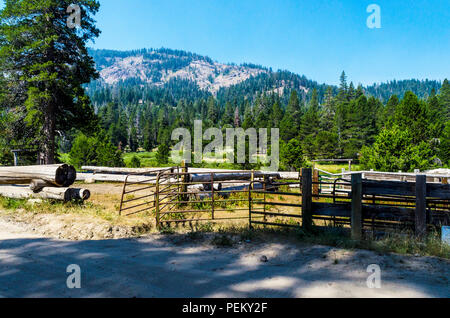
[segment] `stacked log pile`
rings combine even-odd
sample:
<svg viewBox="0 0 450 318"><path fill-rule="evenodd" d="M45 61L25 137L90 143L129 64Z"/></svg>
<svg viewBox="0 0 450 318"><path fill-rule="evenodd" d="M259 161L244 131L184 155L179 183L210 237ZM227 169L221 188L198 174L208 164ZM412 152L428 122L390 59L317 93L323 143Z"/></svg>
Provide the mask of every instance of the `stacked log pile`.
<svg viewBox="0 0 450 318"><path fill-rule="evenodd" d="M76 181L76 171L74 167L66 164L61 164L57 165L0 167L0 196L19 199L32 198L51 199L65 201L76 200L87 200L90 196L90 190L73 188L69 188Z"/></svg>

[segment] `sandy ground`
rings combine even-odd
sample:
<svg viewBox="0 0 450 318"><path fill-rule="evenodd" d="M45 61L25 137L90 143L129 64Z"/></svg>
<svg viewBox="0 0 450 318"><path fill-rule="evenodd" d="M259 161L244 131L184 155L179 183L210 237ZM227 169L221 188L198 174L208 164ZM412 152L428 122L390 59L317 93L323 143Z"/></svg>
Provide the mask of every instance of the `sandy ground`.
<svg viewBox="0 0 450 318"><path fill-rule="evenodd" d="M209 236L194 241L186 236L169 236L155 235L137 239L102 240L96 241L70 241L47 238L29 232L18 224L0 220L0 297L197 297L450 297L449 277L450 271L450 261L434 258L410 257L395 255L380 255L367 251L352 251L320 246L303 246L287 242L266 243L260 242L238 242L234 248L218 248L211 245ZM382 284L380 289L368 289L366 282L370 274L366 272L369 264L378 264L382 270L381 276ZM68 289L66 283L68 276L66 269L72 263L81 267L81 289ZM268 262L261 262L261 256L267 256Z"/></svg>

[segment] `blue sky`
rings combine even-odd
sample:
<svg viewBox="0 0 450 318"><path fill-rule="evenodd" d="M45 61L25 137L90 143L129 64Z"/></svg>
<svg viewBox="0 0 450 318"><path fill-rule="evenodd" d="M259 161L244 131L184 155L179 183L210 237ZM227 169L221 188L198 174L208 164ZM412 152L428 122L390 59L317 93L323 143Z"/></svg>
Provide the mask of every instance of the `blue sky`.
<svg viewBox="0 0 450 318"><path fill-rule="evenodd" d="M450 0L342 0L124 0L100 0L102 6L96 18L102 33L93 46L97 48L118 49L156 48L163 47L186 50L208 56L220 62L231 62L238 63L249 62L278 69L286 69L306 76L311 79L332 84L338 83L340 73L345 70L350 80L356 83L368 84L395 79L424 78L441 80L450 76ZM365 11L369 4L378 4L381 9L382 29L369 29L365 23L370 14Z"/></svg>

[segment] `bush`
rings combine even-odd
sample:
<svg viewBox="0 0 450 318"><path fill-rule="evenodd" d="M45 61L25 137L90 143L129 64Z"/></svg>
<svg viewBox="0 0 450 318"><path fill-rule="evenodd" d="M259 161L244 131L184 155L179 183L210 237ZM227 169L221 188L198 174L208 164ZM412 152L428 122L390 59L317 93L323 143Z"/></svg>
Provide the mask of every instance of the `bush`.
<svg viewBox="0 0 450 318"><path fill-rule="evenodd" d="M140 168L141 166L141 160L136 155L132 155L134 156L132 157L129 164L128 165L129 168Z"/></svg>
<svg viewBox="0 0 450 318"><path fill-rule="evenodd" d="M80 132L75 139L71 150L69 154L71 164L78 168L84 165L111 166L109 167L120 167L124 166L121 151L109 142L106 136L102 135L102 134L90 137L87 136Z"/></svg>
<svg viewBox="0 0 450 318"><path fill-rule="evenodd" d="M281 154L281 163L283 167L289 169L297 171L304 166L305 162L304 160L303 153L300 141L296 139L292 139L287 143L281 141L280 150Z"/></svg>
<svg viewBox="0 0 450 318"><path fill-rule="evenodd" d="M416 169L425 170L432 166L432 160L434 159L432 147L424 141L418 144L413 144L413 137L409 131L405 129L401 129L397 126L393 126L392 128L383 130L377 137L375 142L372 146L363 148L361 152L361 156L360 160L361 164L364 169L373 169L381 171L396 171L400 170L405 172L412 171Z"/></svg>
<svg viewBox="0 0 450 318"><path fill-rule="evenodd" d="M156 159L159 165L160 164L167 164L169 160L170 151L169 147L165 144L161 144L160 146L159 144L158 150L156 155Z"/></svg>
<svg viewBox="0 0 450 318"><path fill-rule="evenodd" d="M14 161L13 156L10 149L7 147L1 144L1 139L0 141L0 166L7 166L12 165Z"/></svg>

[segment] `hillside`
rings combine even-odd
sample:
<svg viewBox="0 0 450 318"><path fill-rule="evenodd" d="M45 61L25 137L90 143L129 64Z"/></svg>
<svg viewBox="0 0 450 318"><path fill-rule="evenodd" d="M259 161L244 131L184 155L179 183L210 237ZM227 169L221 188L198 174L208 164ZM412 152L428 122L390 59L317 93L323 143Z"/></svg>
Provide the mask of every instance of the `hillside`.
<svg viewBox="0 0 450 318"><path fill-rule="evenodd" d="M221 103L236 99L241 100L246 98L251 100L259 93L264 92L268 93L273 92L277 93L285 99L294 88L304 98L309 99L312 89L316 88L322 101L328 85L318 83L305 77L288 71L275 71L255 64L244 64L240 65L219 63L208 57L184 51L161 48L162 49L146 49L130 51L98 50L90 49L89 53L93 57L100 75L100 79L90 85L88 91L91 96L100 88L119 86L134 87L138 89L145 87L152 89L160 89L163 95L170 95L175 101L181 98L195 99L200 96L215 95ZM426 80L422 81L413 79L376 84L363 88L366 95L374 96L385 102L393 94L398 95L401 99L406 91L410 90L420 98L426 98L434 88L437 92L442 84L438 81ZM337 86L332 86L333 91L337 93Z"/></svg>
<svg viewBox="0 0 450 318"><path fill-rule="evenodd" d="M163 86L175 78L190 81L196 83L201 90L205 90L215 94L221 87L228 87L242 82L260 74L269 72L267 70L255 66L224 64L212 61L210 58L182 51L178 51L166 49L150 50L145 49L143 50L126 52L110 51L105 50L91 51L96 63L102 81L107 84L112 85L132 79L136 80L141 83L152 84L159 87Z"/></svg>

